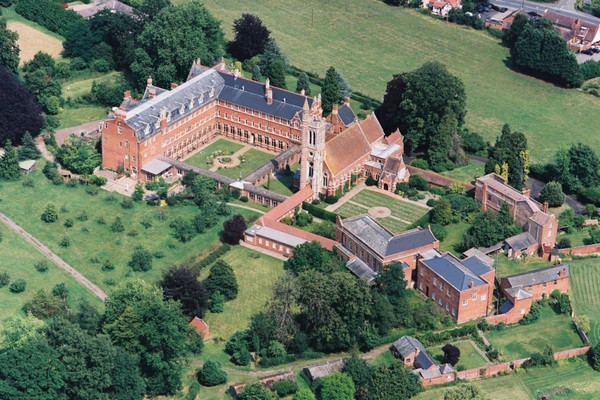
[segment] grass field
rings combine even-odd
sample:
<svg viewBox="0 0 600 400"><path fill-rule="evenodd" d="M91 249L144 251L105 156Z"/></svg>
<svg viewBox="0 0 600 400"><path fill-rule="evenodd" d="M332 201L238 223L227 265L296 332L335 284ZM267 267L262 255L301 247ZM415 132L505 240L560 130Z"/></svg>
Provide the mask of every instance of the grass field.
<svg viewBox="0 0 600 400"><path fill-rule="evenodd" d="M34 28L21 22L13 21L9 21L7 25L8 29L17 32L19 36L17 43L20 50L20 64L22 65L26 62L32 60L35 54L42 51L50 55L54 58L59 58L63 49L63 45L61 41Z"/></svg>
<svg viewBox="0 0 600 400"><path fill-rule="evenodd" d="M381 206L389 208L392 213L391 216L378 219L381 224L391 231L395 233L403 231L410 225L428 212L428 208L420 205L366 189L360 192L334 211L343 218L367 213L369 208L376 206Z"/></svg>
<svg viewBox="0 0 600 400"><path fill-rule="evenodd" d="M107 73L99 73L95 72L83 77L75 78L63 81L62 84L62 94L64 98L77 98L89 94L91 90L93 82L102 83L116 80L121 77L121 73L114 71Z"/></svg>
<svg viewBox="0 0 600 400"><path fill-rule="evenodd" d="M484 168L485 164L474 160L470 160L468 164L464 166L453 169L455 170L442 172L442 174L450 178L464 182L470 183L470 182L476 180L474 179L478 177L484 175Z"/></svg>
<svg viewBox="0 0 600 400"><path fill-rule="evenodd" d="M504 254L500 254L494 257L494 266L496 269L496 276L499 277L509 276L526 272L537 269L551 266L551 263L544 259L534 256L530 256L520 260L514 260L510 259Z"/></svg>
<svg viewBox="0 0 600 400"><path fill-rule="evenodd" d="M573 302L576 315L586 315L590 318L591 326L591 331L589 337L594 344L600 342L600 258L586 258L588 259L574 260L567 261L570 267L571 297Z"/></svg>
<svg viewBox="0 0 600 400"><path fill-rule="evenodd" d="M218 173L232 178L239 178L240 176L244 177L273 158L275 158L273 154L258 150L259 149L251 149L243 154L245 161L236 167L227 169L222 168L218 170Z"/></svg>
<svg viewBox="0 0 600 400"><path fill-rule="evenodd" d="M490 400L538 400L546 396L546 399L559 400L565 399L574 400L592 400L600 398L600 381L598 373L591 368L586 362L578 359L567 361L562 359L557 367L549 368L535 368L515 374L494 377L482 380L470 381L483 390ZM442 400L446 388L437 388L433 388L422 393L414 398L414 400Z"/></svg>
<svg viewBox="0 0 600 400"><path fill-rule="evenodd" d="M244 147L243 145L232 141L221 138L217 140L203 149L197 152L190 157L185 160L185 162L205 169L211 167L207 162L207 157L219 151L224 155L232 154L238 151Z"/></svg>
<svg viewBox="0 0 600 400"><path fill-rule="evenodd" d="M416 69L425 62L435 60L445 63L450 71L464 81L467 98L467 110L466 123L469 128L482 133L486 140L494 141L504 123L509 123L513 130L524 132L528 138L532 159L536 161L549 161L556 150L556 142L566 146L572 142L583 141L600 151L600 135L590 136L589 116L594 115L600 104L600 100L577 90L566 90L512 71L505 65L510 50L500 45L500 41L485 32L446 23L421 14L414 10L400 7L391 7L378 0L334 0L326 2L314 0L265 1L261 0L205 0L204 4L222 23L227 37L232 38L232 21L248 10L261 17L292 64L324 77L326 69L332 65L341 71L354 89L382 100L387 82L396 74ZM190 0L176 0L180 3Z"/></svg>
<svg viewBox="0 0 600 400"><path fill-rule="evenodd" d="M467 222L461 221L461 222L453 224L446 226L447 234L443 241L440 242L440 250L445 251L443 252L449 251L457 255L461 254L456 250L457 245L462 242L464 233L466 232L471 225Z"/></svg>
<svg viewBox="0 0 600 400"><path fill-rule="evenodd" d="M559 241L563 238L569 238L571 242L571 247L587 245L590 238L590 233L589 235L590 228L583 228L579 230L575 230L572 234L559 234L557 241Z"/></svg>
<svg viewBox="0 0 600 400"><path fill-rule="evenodd" d="M2 18L6 19L8 23L12 21L19 22L37 30L42 33L60 41L65 41L64 37L56 33L51 31L40 25L23 17L15 11L15 7L13 6L8 8L4 8L0 7L2 11ZM23 51L23 48L20 49Z"/></svg>
<svg viewBox="0 0 600 400"><path fill-rule="evenodd" d="M528 357L534 352L542 352L546 345L550 345L555 352L557 351L580 347L583 345L575 330L570 316L564 315L558 315L548 306L543 306L539 320L530 325L518 325L512 326L501 331L491 331L485 334L488 339L499 351L505 360L509 361Z"/></svg>
<svg viewBox="0 0 600 400"><path fill-rule="evenodd" d="M240 246L237 246L220 258L231 265L236 276L239 287L239 292L237 298L225 304L224 312L219 314L208 313L205 317L206 322L210 325L211 335L226 340L235 332L246 328L251 316L261 310L271 296L271 290L275 282L283 273L283 261ZM211 268L206 268L202 271L201 280L208 276Z"/></svg>
<svg viewBox="0 0 600 400"><path fill-rule="evenodd" d="M60 121L60 125L58 129L68 128L80 125L88 122L106 119L109 110L105 107L97 106L80 106L76 108L68 107L64 107L64 112L59 115Z"/></svg>
<svg viewBox="0 0 600 400"><path fill-rule="evenodd" d="M482 367L488 364L488 362L476 349L471 341L466 340L453 343L452 344L460 349L460 357L456 368L463 366L465 369L469 369ZM442 349L443 345L434 347L427 348L427 350L440 364L443 360L443 353Z"/></svg>
<svg viewBox="0 0 600 400"><path fill-rule="evenodd" d="M46 259L40 252L6 226L0 222L0 232L3 238L0 244L0 272L8 272L12 281L21 278L27 282L26 291L16 294L10 292L8 286L0 288L0 321L10 315L23 314L22 307L33 295L39 289L50 291L56 284L64 282L69 290L70 306L73 310L81 298L85 298L98 308L102 308L102 302L87 289L81 285L68 273L47 260L49 268L47 272L38 272L34 267L35 263Z"/></svg>
<svg viewBox="0 0 600 400"><path fill-rule="evenodd" d="M123 209L119 203L123 197L115 194L110 195L101 189L97 196L88 195L82 187L70 188L63 185L55 186L42 175L40 171L35 171L30 175L36 184L34 188L24 187L20 182L4 183L0 195L0 210L26 229L34 236L96 284L105 289L109 287L107 280L117 282L131 277L142 278L152 282L157 281L163 271L171 265L181 263L196 255L205 253L218 244L219 231L223 228L220 220L215 226L186 243L177 242L172 236L172 230L168 225L175 217L190 218L200 211L194 206L181 206L162 208L149 206L144 203L136 204L130 209ZM127 265L134 248L140 245L151 251L162 253L163 257L153 259L153 269L147 272L131 272ZM39 218L47 202L52 202L62 209L59 213L59 222L45 225ZM125 232L113 233L109 227L118 215L124 224ZM113 271L102 271L102 264L107 258L116 266ZM257 213L237 208L235 212L247 217L257 217ZM68 237L71 243L67 248L60 247L59 242L64 237ZM146 230L140 222L146 218L152 222L152 226ZM73 219L74 227L68 228L63 225L67 218ZM85 210L89 220L81 221L76 218ZM159 219L159 209L164 212L163 220ZM99 217L104 218L105 224L98 224ZM117 199L112 202L106 200L111 198Z"/></svg>

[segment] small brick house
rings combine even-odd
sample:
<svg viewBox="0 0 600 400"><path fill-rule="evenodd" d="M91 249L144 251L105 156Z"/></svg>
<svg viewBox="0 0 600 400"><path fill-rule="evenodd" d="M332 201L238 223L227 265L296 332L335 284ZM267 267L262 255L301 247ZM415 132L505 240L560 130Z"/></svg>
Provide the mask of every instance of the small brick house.
<svg viewBox="0 0 600 400"><path fill-rule="evenodd" d="M544 268L524 273L505 277L500 280L500 289L504 292L510 289L522 289L529 293L535 301L541 300L543 296L548 297L554 290L558 290L562 293L568 293L569 279L569 266L566 264L559 264L554 266Z"/></svg>
<svg viewBox="0 0 600 400"><path fill-rule="evenodd" d="M196 316L190 321L189 326L193 328L205 339L211 338L210 337L210 329L208 324L202 319Z"/></svg>
<svg viewBox="0 0 600 400"><path fill-rule="evenodd" d="M492 301L495 275L495 269L488 265L476 256L472 256L460 261L450 253L442 254L437 252L418 259L417 290L432 300L454 318L457 323L461 323L482 317L487 315Z"/></svg>
<svg viewBox="0 0 600 400"><path fill-rule="evenodd" d="M402 361L406 367L414 366L416 369L412 372L418 375L423 385L428 386L434 384L440 384L454 381L455 377L455 373L453 367L447 363L438 365L431 355L427 351L419 340L411 336L404 336L394 342L391 349L393 354Z"/></svg>

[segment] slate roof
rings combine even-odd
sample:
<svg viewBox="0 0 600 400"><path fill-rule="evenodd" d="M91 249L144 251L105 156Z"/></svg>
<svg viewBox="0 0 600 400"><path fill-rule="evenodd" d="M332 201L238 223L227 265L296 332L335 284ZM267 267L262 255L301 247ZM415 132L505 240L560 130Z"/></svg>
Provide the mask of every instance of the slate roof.
<svg viewBox="0 0 600 400"><path fill-rule="evenodd" d="M462 254L467 258L474 256L478 258L487 265L491 267L494 263L494 259L493 258L488 256L483 252L480 250L476 248L471 248L469 249Z"/></svg>
<svg viewBox="0 0 600 400"><path fill-rule="evenodd" d="M347 104L342 105L338 110L338 115L341 120L344 124L345 126L349 126L350 125L356 121L356 117L350 106Z"/></svg>
<svg viewBox="0 0 600 400"><path fill-rule="evenodd" d="M309 378L311 382L317 379L328 375L334 372L342 370L346 362L346 359L337 359L339 360L329 361L315 366L309 367L304 368L303 371L308 378Z"/></svg>
<svg viewBox="0 0 600 400"><path fill-rule="evenodd" d="M267 226L253 225L252 227L247 229L244 233L250 236L260 236L270 240L279 242L287 245L291 247L297 246L306 242L307 241L296 236L285 233Z"/></svg>
<svg viewBox="0 0 600 400"><path fill-rule="evenodd" d="M489 284L478 276L479 275L470 269L476 263L472 263L468 266L463 264L450 253L445 253L445 254L426 260L420 261L455 288L460 291L469 289L471 283L473 283L473 287L477 287ZM479 272L486 268L488 271L492 271L492 268L486 266L481 261L474 269Z"/></svg>
<svg viewBox="0 0 600 400"><path fill-rule="evenodd" d="M460 263L466 267L476 275L481 276L494 270L493 269L492 266L487 264L477 256L473 256L467 258L460 261Z"/></svg>
<svg viewBox="0 0 600 400"><path fill-rule="evenodd" d="M451 364L447 363L441 365L439 371L443 374L454 372L454 369Z"/></svg>
<svg viewBox="0 0 600 400"><path fill-rule="evenodd" d="M512 288L532 286L549 282L559 279L559 275L560 271L565 271L565 277L569 277L569 266L566 264L558 264L558 265L540 269L520 274L510 276L503 278L507 280Z"/></svg>
<svg viewBox="0 0 600 400"><path fill-rule="evenodd" d="M346 267L355 275L360 278L366 280L370 285L375 279L377 273L371 269L368 265L358 258L354 258L354 259L346 263Z"/></svg>
<svg viewBox="0 0 600 400"><path fill-rule="evenodd" d="M376 253L382 258L386 256L393 255L435 243L437 240L433 235L429 229L423 229L419 228L401 233L395 236L368 215L360 215L343 220L342 224L345 229L361 240Z"/></svg>
<svg viewBox="0 0 600 400"><path fill-rule="evenodd" d="M394 342L393 346L400 355L405 358L412 354L418 350L424 352L425 348L424 347L419 340L411 336L403 336Z"/></svg>
<svg viewBox="0 0 600 400"><path fill-rule="evenodd" d="M147 172L153 175L158 175L172 167L171 166L171 164L165 161L158 159L153 159L147 163L142 166L142 171Z"/></svg>
<svg viewBox="0 0 600 400"><path fill-rule="evenodd" d="M509 288L504 290L506 293L516 300L521 300L533 297L530 293L524 290L520 287L515 287L517 288Z"/></svg>
<svg viewBox="0 0 600 400"><path fill-rule="evenodd" d="M486 184L493 190L502 194L515 202L522 202L526 204L530 209L532 213L540 211L540 204L536 202L529 197L518 191L512 187L500 181L504 179L498 175L494 173L490 173L490 174L477 178L477 183Z"/></svg>
<svg viewBox="0 0 600 400"><path fill-rule="evenodd" d="M500 306L499 311L500 314L505 314L509 312L514 306L514 304L510 301L507 300Z"/></svg>
<svg viewBox="0 0 600 400"><path fill-rule="evenodd" d="M524 232L509 238L504 239L508 246L515 250L524 250L528 248L533 245L537 245L537 241L527 232Z"/></svg>

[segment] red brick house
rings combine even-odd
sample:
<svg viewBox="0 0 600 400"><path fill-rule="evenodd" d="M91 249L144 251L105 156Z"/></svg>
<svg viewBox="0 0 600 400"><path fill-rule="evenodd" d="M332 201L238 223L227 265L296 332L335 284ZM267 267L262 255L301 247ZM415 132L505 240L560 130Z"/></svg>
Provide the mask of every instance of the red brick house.
<svg viewBox="0 0 600 400"><path fill-rule="evenodd" d="M548 297L554 290L558 290L562 293L568 293L569 279L569 267L566 263L553 266L502 278L500 282L500 287L503 292L510 289L522 289L529 293L532 297L533 301L541 300L543 296Z"/></svg>
<svg viewBox="0 0 600 400"><path fill-rule="evenodd" d="M440 384L454 381L455 377L455 373L451 364L446 363L439 366L430 354L429 354L419 340L411 336L403 336L392 344L392 353L403 362L406 367L414 366L417 369L413 372L420 377L423 386L428 386L434 384Z"/></svg>
<svg viewBox="0 0 600 400"><path fill-rule="evenodd" d="M418 260L417 289L427 297L431 299L456 320L457 323L461 323L488 315L489 309L492 301L495 273L495 269L488 265L476 256L472 256L460 261L450 253L431 252Z"/></svg>
<svg viewBox="0 0 600 400"><path fill-rule="evenodd" d="M205 339L211 338L210 337L210 332L209 325L204 321L198 317L195 317L190 321L189 326L195 328L198 333Z"/></svg>
<svg viewBox="0 0 600 400"><path fill-rule="evenodd" d="M567 43L570 48L575 51L580 51L588 49L595 43L600 41L600 24L596 23L591 23L581 19L561 14L548 9L543 12L543 17L549 20L553 25L555 29L559 34Z"/></svg>

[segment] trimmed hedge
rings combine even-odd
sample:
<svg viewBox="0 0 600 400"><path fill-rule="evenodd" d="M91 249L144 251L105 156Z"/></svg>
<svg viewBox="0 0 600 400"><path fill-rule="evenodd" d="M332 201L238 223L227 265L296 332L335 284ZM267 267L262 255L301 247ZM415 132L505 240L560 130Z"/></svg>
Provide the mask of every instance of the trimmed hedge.
<svg viewBox="0 0 600 400"><path fill-rule="evenodd" d="M210 253L210 254L200 261L193 265L192 269L197 270L201 270L207 266L213 263L222 256L226 253L231 250L231 245L223 244L218 248Z"/></svg>
<svg viewBox="0 0 600 400"><path fill-rule="evenodd" d="M19 0L15 8L16 12L28 20L33 21L52 31L64 36L69 26L73 23L83 19L72 10L67 10L55 0Z"/></svg>
<svg viewBox="0 0 600 400"><path fill-rule="evenodd" d="M336 221L337 214L315 206L307 202L303 202L301 207L315 217L328 221L335 223Z"/></svg>

